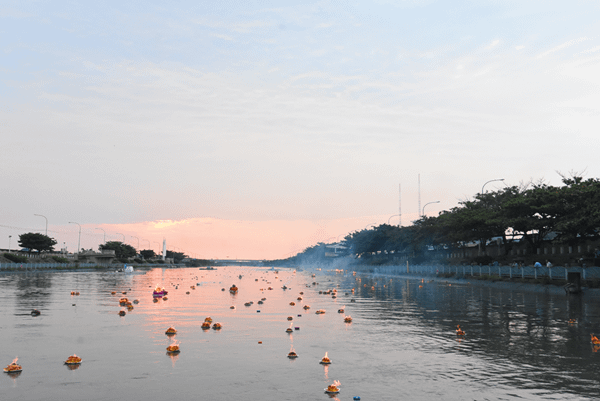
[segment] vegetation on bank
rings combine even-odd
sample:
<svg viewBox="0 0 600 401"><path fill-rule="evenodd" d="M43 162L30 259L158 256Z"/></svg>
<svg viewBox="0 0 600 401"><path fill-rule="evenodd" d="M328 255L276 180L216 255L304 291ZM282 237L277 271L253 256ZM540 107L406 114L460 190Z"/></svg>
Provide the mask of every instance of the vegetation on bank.
<svg viewBox="0 0 600 401"><path fill-rule="evenodd" d="M441 212L435 217L422 216L410 226L400 227L385 224L351 233L344 238L345 254L353 257L362 264L381 264L396 263L399 257L414 263L429 263L435 255L446 254L478 246L479 256L457 261L461 263L489 264L493 261L512 263L517 258L510 255L514 248L522 249L527 256L518 256L521 262L530 263L537 258L537 251L544 245L555 245L573 248L600 241L600 179L585 179L575 174L571 177L562 176L562 186L552 186L543 182L523 184L477 194L470 200L461 201L458 206ZM334 262L335 258L324 258L327 244L320 243L291 258L277 262L293 264ZM600 252L587 252L579 262L590 265L600 259ZM486 253L490 246L503 251L503 256L493 257ZM569 263L569 256L564 256L560 263Z"/></svg>

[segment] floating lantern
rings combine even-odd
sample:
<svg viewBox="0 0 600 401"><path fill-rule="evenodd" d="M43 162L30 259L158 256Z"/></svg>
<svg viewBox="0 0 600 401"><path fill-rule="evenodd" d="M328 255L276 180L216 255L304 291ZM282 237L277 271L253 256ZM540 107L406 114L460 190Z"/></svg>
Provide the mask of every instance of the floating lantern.
<svg viewBox="0 0 600 401"><path fill-rule="evenodd" d="M211 322L213 321L211 317L206 317L205 320L205 322L213 323Z"/></svg>
<svg viewBox="0 0 600 401"><path fill-rule="evenodd" d="M323 364L327 365L332 363L332 362L328 356L328 355L327 351L325 355L320 362L322 364Z"/></svg>
<svg viewBox="0 0 600 401"><path fill-rule="evenodd" d="M235 306L231 305L233 306L230 306L230 309L235 309Z"/></svg>
<svg viewBox="0 0 600 401"><path fill-rule="evenodd" d="M18 358L16 358L11 362L13 363L9 364L5 369L4 367L4 372L9 373L17 373L22 371L22 366L17 364Z"/></svg>
<svg viewBox="0 0 600 401"><path fill-rule="evenodd" d="M222 327L221 323L215 322L217 323L214 323L212 328L215 330L220 330Z"/></svg>
<svg viewBox="0 0 600 401"><path fill-rule="evenodd" d="M237 293L239 289L238 288L234 283L230 288L230 290L229 288L230 293Z"/></svg>
<svg viewBox="0 0 600 401"><path fill-rule="evenodd" d="M202 323L201 328L206 330L211 328L211 323L206 321Z"/></svg>
<svg viewBox="0 0 600 401"><path fill-rule="evenodd" d="M81 364L82 360L83 359L79 357L74 354L74 355L68 357L68 358L64 363L68 365L77 365Z"/></svg>
<svg viewBox="0 0 600 401"><path fill-rule="evenodd" d="M338 394L340 391L339 387L341 383L340 382L336 380L333 384L329 385L325 390L326 393L331 394Z"/></svg>
<svg viewBox="0 0 600 401"><path fill-rule="evenodd" d="M180 349L178 345L171 345L167 347L166 350L168 354L176 354L180 353Z"/></svg>
<svg viewBox="0 0 600 401"><path fill-rule="evenodd" d="M309 305L305 305L304 304L303 309L307 310L311 308L310 307Z"/></svg>
<svg viewBox="0 0 600 401"><path fill-rule="evenodd" d="M577 324L577 320L575 319L569 319L568 323L571 324Z"/></svg>
<svg viewBox="0 0 600 401"><path fill-rule="evenodd" d="M288 321L292 321L293 319L293 317L292 316L288 316L287 319Z"/></svg>
<svg viewBox="0 0 600 401"><path fill-rule="evenodd" d="M123 310L122 309L119 313L119 316L125 316L126 314L127 313Z"/></svg>
<svg viewBox="0 0 600 401"><path fill-rule="evenodd" d="M258 303L260 305L264 304L263 303L263 301L259 300Z"/></svg>
<svg viewBox="0 0 600 401"><path fill-rule="evenodd" d="M290 305L291 306L295 306L296 305L295 302L290 302L289 306Z"/></svg>
<svg viewBox="0 0 600 401"><path fill-rule="evenodd" d="M345 316L344 318L344 322L347 323L352 323L352 319L351 316Z"/></svg>
<svg viewBox="0 0 600 401"><path fill-rule="evenodd" d="M304 299L302 297L298 297L297 299L298 301L302 301Z"/></svg>
<svg viewBox="0 0 600 401"><path fill-rule="evenodd" d="M140 301L137 299L132 302L135 304L139 304Z"/></svg>
<svg viewBox="0 0 600 401"><path fill-rule="evenodd" d="M600 339L599 339L593 334L591 334L591 340L592 344L596 345L600 345Z"/></svg>
<svg viewBox="0 0 600 401"><path fill-rule="evenodd" d="M111 295L115 295L116 293L116 291L112 291L111 294Z"/></svg>
<svg viewBox="0 0 600 401"><path fill-rule="evenodd" d="M460 327L460 325L457 325L456 334L459 336L464 336L466 334Z"/></svg>
<svg viewBox="0 0 600 401"><path fill-rule="evenodd" d="M338 313L345 313L345 305L343 306L339 309L338 308Z"/></svg>
<svg viewBox="0 0 600 401"><path fill-rule="evenodd" d="M287 356L288 358L293 359L297 358L298 356L296 352L294 350L292 345L292 347L290 351Z"/></svg>
<svg viewBox="0 0 600 401"><path fill-rule="evenodd" d="M177 332L177 330L173 327L172 326L168 328L165 333L167 335L175 335Z"/></svg>
<svg viewBox="0 0 600 401"><path fill-rule="evenodd" d="M42 313L39 310L35 309L33 311L32 309L31 315L34 316L38 316Z"/></svg>
<svg viewBox="0 0 600 401"><path fill-rule="evenodd" d="M323 309L320 309L315 312L317 314L324 314L327 312Z"/></svg>

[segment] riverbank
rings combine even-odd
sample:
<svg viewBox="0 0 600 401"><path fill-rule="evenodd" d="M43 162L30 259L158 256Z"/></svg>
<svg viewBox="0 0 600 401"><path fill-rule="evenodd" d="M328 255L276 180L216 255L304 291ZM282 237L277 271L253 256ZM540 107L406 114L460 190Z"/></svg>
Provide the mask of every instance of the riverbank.
<svg viewBox="0 0 600 401"><path fill-rule="evenodd" d="M579 275L582 292L582 296L590 296L600 299L600 268L594 267L583 269L579 267L557 267L545 268L498 266L455 266L450 269L448 267L425 265L405 266L393 266L381 267L354 265L347 270L377 276L432 279L438 281L445 281L462 285L478 285L493 288L518 290L530 292L539 292L555 294L567 294L564 287L568 282L567 278L569 273L575 273ZM571 296L581 296L572 294Z"/></svg>

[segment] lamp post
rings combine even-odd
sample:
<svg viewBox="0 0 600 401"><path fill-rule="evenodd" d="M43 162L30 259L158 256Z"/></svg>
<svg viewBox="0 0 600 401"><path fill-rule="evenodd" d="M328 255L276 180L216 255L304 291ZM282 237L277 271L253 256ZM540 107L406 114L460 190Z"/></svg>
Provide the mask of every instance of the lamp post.
<svg viewBox="0 0 600 401"><path fill-rule="evenodd" d="M46 237L47 235L48 219L44 216L40 214L34 214L34 216L36 216L43 217L46 221L45 232Z"/></svg>
<svg viewBox="0 0 600 401"><path fill-rule="evenodd" d="M426 215L425 214L424 211L426 206L430 204L439 203L440 203L439 199L438 201L433 201L425 204L422 209L422 217Z"/></svg>
<svg viewBox="0 0 600 401"><path fill-rule="evenodd" d="M390 220L394 217L398 216L402 216L400 214L397 214L390 216L388 220L388 225L390 224Z"/></svg>
<svg viewBox="0 0 600 401"><path fill-rule="evenodd" d="M106 242L106 233L104 229L100 228L95 228L98 230L102 230L104 234L104 245Z"/></svg>
<svg viewBox="0 0 600 401"><path fill-rule="evenodd" d="M124 245L125 241L125 235L121 233L115 233L123 236L123 241L122 241Z"/></svg>
<svg viewBox="0 0 600 401"><path fill-rule="evenodd" d="M78 256L80 253L80 243L81 229L81 225L79 223L73 222L69 222L69 224L76 224L80 227L79 228L78 245L77 252Z"/></svg>
<svg viewBox="0 0 600 401"><path fill-rule="evenodd" d="M138 237L134 236L130 236L133 238L136 238L138 242L138 248L137 246L138 253L140 248L139 245L139 241L140 241Z"/></svg>
<svg viewBox="0 0 600 401"><path fill-rule="evenodd" d="M11 241L12 235L10 235L8 236L9 240L9 246L8 251L10 254L11 250Z"/></svg>
<svg viewBox="0 0 600 401"><path fill-rule="evenodd" d="M151 249L151 245L150 241L146 239L141 239L144 241L148 242L148 249Z"/></svg>
<svg viewBox="0 0 600 401"><path fill-rule="evenodd" d="M490 180L484 183L482 187L481 194L485 193L484 192L484 188L488 183L498 181L504 181L504 179L494 179Z"/></svg>

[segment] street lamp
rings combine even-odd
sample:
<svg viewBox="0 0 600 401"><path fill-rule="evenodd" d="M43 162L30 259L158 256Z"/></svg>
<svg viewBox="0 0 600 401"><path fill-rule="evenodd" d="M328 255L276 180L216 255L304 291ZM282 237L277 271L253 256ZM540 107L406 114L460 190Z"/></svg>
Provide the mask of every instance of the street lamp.
<svg viewBox="0 0 600 401"><path fill-rule="evenodd" d="M104 245L106 242L106 233L104 229L100 228L95 228L98 230L102 230L104 234Z"/></svg>
<svg viewBox="0 0 600 401"><path fill-rule="evenodd" d="M390 220L394 217L398 216L402 216L400 214L397 214L390 216L388 220L388 225L390 224Z"/></svg>
<svg viewBox="0 0 600 401"><path fill-rule="evenodd" d="M81 225L79 223L73 222L67 222L70 224L77 224L79 226L79 230L78 243L77 253L79 256L80 250L80 243L81 229Z"/></svg>
<svg viewBox="0 0 600 401"><path fill-rule="evenodd" d="M115 233L123 236L123 243L125 243L125 235L121 233Z"/></svg>
<svg viewBox="0 0 600 401"><path fill-rule="evenodd" d="M484 183L482 187L481 194L485 193L484 192L484 188L488 183L498 181L504 181L504 179L494 179L490 180Z"/></svg>
<svg viewBox="0 0 600 401"><path fill-rule="evenodd" d="M8 236L9 240L9 247L8 251L10 254L11 250L11 241L12 235L10 235Z"/></svg>
<svg viewBox="0 0 600 401"><path fill-rule="evenodd" d="M137 239L138 243L138 248L137 246L138 253L140 248L139 245L139 238L135 236L130 236Z"/></svg>
<svg viewBox="0 0 600 401"><path fill-rule="evenodd" d="M422 217L426 215L425 214L424 211L426 206L430 204L439 203L440 203L439 199L438 201L433 201L425 204L422 209Z"/></svg>
<svg viewBox="0 0 600 401"><path fill-rule="evenodd" d="M34 214L34 216L37 216L45 218L46 222L45 234L47 237L47 235L48 219L44 216L40 214Z"/></svg>

